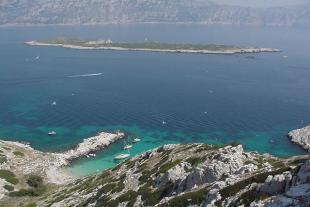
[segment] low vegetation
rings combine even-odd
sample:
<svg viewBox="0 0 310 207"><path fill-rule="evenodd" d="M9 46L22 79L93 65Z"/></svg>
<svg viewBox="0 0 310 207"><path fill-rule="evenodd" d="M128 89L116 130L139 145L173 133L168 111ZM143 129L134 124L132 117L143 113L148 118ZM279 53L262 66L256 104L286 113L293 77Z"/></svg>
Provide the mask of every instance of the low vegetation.
<svg viewBox="0 0 310 207"><path fill-rule="evenodd" d="M7 159L5 155L1 154L0 155L0 164L6 163L7 161Z"/></svg>
<svg viewBox="0 0 310 207"><path fill-rule="evenodd" d="M173 198L166 203L162 205L159 206L161 207L185 207L193 205L200 205L204 200L208 192L208 188L204 188L197 191L189 192L179 196L177 196Z"/></svg>
<svg viewBox="0 0 310 207"><path fill-rule="evenodd" d="M12 153L16 156L20 156L23 157L24 155L25 154L19 151L15 151Z"/></svg>
<svg viewBox="0 0 310 207"><path fill-rule="evenodd" d="M9 191L13 191L14 190L14 186L10 185L4 185L3 188Z"/></svg>
<svg viewBox="0 0 310 207"><path fill-rule="evenodd" d="M14 173L8 170L1 169L0 172L0 178L1 178L14 185L16 185L18 183L18 179L16 177Z"/></svg>
<svg viewBox="0 0 310 207"><path fill-rule="evenodd" d="M46 191L46 187L43 182L43 178L37 175L30 175L28 179L27 180L27 184L28 184L30 188L26 189L21 189L17 191L10 192L9 194L11 197L15 197L32 196L40 196Z"/></svg>

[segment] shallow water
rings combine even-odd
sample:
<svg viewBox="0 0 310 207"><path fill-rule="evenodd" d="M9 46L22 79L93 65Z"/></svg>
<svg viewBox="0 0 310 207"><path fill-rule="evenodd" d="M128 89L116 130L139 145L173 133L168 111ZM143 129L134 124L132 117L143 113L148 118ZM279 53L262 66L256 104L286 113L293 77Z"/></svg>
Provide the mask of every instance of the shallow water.
<svg viewBox="0 0 310 207"><path fill-rule="evenodd" d="M220 144L237 140L244 144L248 150L254 150L281 156L286 156L304 153L301 149L290 143L286 135L287 131L310 124L310 77L309 54L310 43L308 39L310 29L290 28L275 28L173 25L129 25L125 26L79 27L48 27L0 28L0 137L12 140L22 140L31 142L34 147L46 151L59 151L68 149L82 140L101 131L125 130L131 139L138 136L143 140L134 146L130 153L133 155L166 143L202 142ZM210 43L233 44L247 46L270 47L282 49L283 53L272 53L256 54L254 59L246 58L247 55L212 55L190 54L172 54L145 52L71 50L62 48L32 47L24 45L24 41L54 37L70 37L111 39L115 41L129 41L158 40L166 42ZM99 153L96 158L77 160L70 170L79 175L89 174L115 165L113 157L122 152L123 140ZM46 133L51 130L56 131L58 136L50 138ZM85 76L85 74L102 74L95 76ZM56 106L51 105L53 101L57 102ZM283 55L289 56L284 60Z"/></svg>

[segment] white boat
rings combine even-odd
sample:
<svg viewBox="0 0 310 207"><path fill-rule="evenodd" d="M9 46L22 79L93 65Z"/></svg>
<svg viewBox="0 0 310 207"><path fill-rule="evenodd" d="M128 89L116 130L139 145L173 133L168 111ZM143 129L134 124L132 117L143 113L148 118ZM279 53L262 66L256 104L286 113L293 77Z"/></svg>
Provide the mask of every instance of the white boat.
<svg viewBox="0 0 310 207"><path fill-rule="evenodd" d="M133 143L136 143L141 141L141 139L137 138L136 137L133 141Z"/></svg>
<svg viewBox="0 0 310 207"><path fill-rule="evenodd" d="M131 154L121 154L113 158L116 160L120 160L128 158L130 155Z"/></svg>
<svg viewBox="0 0 310 207"><path fill-rule="evenodd" d="M48 132L49 137L50 136L53 136L57 134L55 131L50 131L52 132Z"/></svg>
<svg viewBox="0 0 310 207"><path fill-rule="evenodd" d="M89 154L89 156L94 157L96 157L96 154Z"/></svg>
<svg viewBox="0 0 310 207"><path fill-rule="evenodd" d="M126 145L122 148L125 150L129 149L133 147L133 145Z"/></svg>
<svg viewBox="0 0 310 207"><path fill-rule="evenodd" d="M52 104L53 106L57 105L56 101L53 101Z"/></svg>
<svg viewBox="0 0 310 207"><path fill-rule="evenodd" d="M165 125L166 123L166 121L162 121L162 124Z"/></svg>
<svg viewBox="0 0 310 207"><path fill-rule="evenodd" d="M285 59L289 57L285 55L281 57L283 57Z"/></svg>

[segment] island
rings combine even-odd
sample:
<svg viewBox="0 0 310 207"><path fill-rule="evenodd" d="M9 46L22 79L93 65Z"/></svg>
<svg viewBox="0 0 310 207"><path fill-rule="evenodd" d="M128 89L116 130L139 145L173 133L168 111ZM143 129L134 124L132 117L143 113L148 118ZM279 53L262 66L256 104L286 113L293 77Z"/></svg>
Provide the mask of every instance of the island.
<svg viewBox="0 0 310 207"><path fill-rule="evenodd" d="M144 51L155 52L178 53L185 53L208 54L227 54L250 53L273 52L279 52L282 50L270 48L244 47L241 47L228 45L214 44L196 44L174 43L151 42L147 41L146 42L128 43L115 43L110 40L93 40L71 39L49 39L51 40L29 41L24 43L31 46L51 46L68 48L73 49L97 49L106 50L129 51Z"/></svg>

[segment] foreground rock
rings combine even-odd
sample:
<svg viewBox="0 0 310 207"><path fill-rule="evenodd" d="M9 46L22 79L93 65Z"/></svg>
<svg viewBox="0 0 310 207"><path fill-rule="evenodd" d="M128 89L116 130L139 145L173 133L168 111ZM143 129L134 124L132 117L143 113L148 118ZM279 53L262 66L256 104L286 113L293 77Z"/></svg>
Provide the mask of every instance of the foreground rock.
<svg viewBox="0 0 310 207"><path fill-rule="evenodd" d="M83 178L66 185L62 187L50 195L37 201L38 206L147 206L266 206L308 206L309 196L309 167L310 163L308 155L284 159L280 159L267 154L261 155L251 152L245 152L242 145L221 147L199 144L189 144L185 145L166 145L130 159L111 170L105 171L96 175ZM284 203L287 199L291 200Z"/></svg>
<svg viewBox="0 0 310 207"><path fill-rule="evenodd" d="M294 130L290 132L289 133L288 135L292 142L296 143L297 144L307 151L310 152L310 126L308 126L303 128Z"/></svg>
<svg viewBox="0 0 310 207"><path fill-rule="evenodd" d="M9 190L8 189L12 188L16 191L27 188L25 181L29 175L34 175L41 176L44 180L45 183L58 185L70 182L74 179L70 174L65 171L63 167L68 165L71 160L105 148L114 142L124 137L124 134L119 132L115 133L106 133L102 132L95 136L87 139L84 139L82 143L78 144L76 148L63 153L55 153L41 152L34 149L28 145L23 143L0 140L0 199L4 197Z"/></svg>

